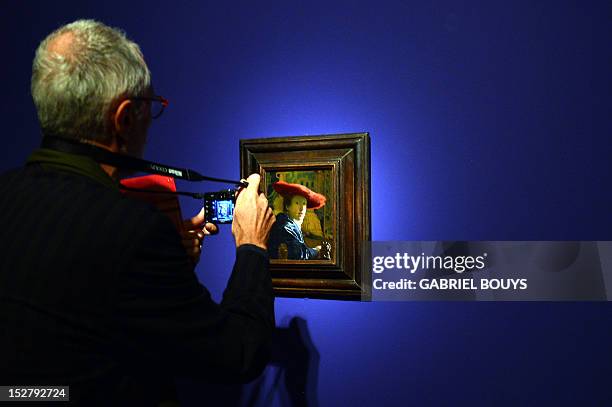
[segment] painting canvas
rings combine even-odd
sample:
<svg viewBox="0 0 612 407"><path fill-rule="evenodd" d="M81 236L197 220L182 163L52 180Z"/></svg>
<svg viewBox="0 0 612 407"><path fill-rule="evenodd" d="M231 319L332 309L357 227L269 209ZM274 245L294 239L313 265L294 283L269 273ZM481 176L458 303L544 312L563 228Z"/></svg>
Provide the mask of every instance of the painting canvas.
<svg viewBox="0 0 612 407"><path fill-rule="evenodd" d="M271 259L308 260L331 260L334 252L333 248L337 246L335 239L335 229L334 206L336 202L332 180L332 172L328 170L314 170L312 171L268 171L264 180L269 204L277 218L277 223L273 229L268 243ZM313 205L309 205L309 198L313 196L320 197Z"/></svg>

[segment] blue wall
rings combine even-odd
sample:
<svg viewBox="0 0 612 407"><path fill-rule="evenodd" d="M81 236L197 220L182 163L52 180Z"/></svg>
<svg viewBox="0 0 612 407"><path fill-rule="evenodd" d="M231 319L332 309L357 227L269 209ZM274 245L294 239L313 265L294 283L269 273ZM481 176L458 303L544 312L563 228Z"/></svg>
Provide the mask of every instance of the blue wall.
<svg viewBox="0 0 612 407"><path fill-rule="evenodd" d="M172 102L167 112L152 126L146 158L195 168L206 174L228 177L239 176L238 143L241 138L370 131L372 139L372 228L374 240L465 240L488 239L612 240L611 52L612 12L611 2L448 2L235 2L224 7L215 2L146 2L124 4L103 2L33 3L5 6L1 18L3 105L1 112L5 138L0 170L19 165L38 143L38 132L29 92L30 65L36 45L51 29L78 18L94 18L123 29L141 46L152 71L157 91ZM285 327L294 316L304 319L320 358L318 372L309 384L307 398L322 405L540 405L602 405L611 403L612 309L609 303L358 303L278 298L276 307L278 326ZM208 241L197 273L216 299L220 297L232 265L233 247L229 227ZM280 384L272 396L275 406L284 403ZM197 202L182 201L185 214L196 210ZM184 390L194 401L193 383Z"/></svg>

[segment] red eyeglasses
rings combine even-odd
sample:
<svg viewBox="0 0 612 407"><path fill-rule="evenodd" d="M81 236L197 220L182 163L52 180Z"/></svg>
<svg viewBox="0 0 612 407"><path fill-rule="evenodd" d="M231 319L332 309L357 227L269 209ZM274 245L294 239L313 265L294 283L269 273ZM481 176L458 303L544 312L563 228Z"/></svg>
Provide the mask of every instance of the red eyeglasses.
<svg viewBox="0 0 612 407"><path fill-rule="evenodd" d="M152 119L155 119L161 116L166 107L168 106L169 102L165 97L155 95L151 97L132 97L128 99L135 100L140 100L152 102L150 103L151 115Z"/></svg>

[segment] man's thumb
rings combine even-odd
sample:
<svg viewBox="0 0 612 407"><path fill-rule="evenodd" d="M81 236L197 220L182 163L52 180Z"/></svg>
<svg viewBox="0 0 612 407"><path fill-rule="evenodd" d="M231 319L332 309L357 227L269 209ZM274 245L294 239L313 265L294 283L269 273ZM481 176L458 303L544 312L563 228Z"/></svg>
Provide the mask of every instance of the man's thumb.
<svg viewBox="0 0 612 407"><path fill-rule="evenodd" d="M200 227L204 224L205 218L205 212L203 207L196 216L184 221L184 226L191 229Z"/></svg>

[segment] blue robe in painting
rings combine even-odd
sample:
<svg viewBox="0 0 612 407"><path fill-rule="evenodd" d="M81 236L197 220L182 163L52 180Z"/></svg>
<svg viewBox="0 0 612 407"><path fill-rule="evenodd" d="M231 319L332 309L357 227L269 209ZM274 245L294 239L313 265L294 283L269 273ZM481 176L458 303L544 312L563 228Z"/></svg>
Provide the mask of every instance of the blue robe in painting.
<svg viewBox="0 0 612 407"><path fill-rule="evenodd" d="M306 246L300 226L293 220L288 217L285 213L279 213L276 217L276 221L272 228L268 242L268 252L271 259L279 259L278 251L279 247L283 242L287 245L288 252L287 259L298 260L307 260L317 258L318 250Z"/></svg>

